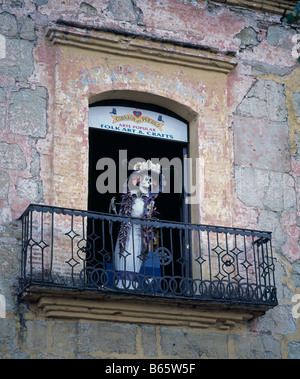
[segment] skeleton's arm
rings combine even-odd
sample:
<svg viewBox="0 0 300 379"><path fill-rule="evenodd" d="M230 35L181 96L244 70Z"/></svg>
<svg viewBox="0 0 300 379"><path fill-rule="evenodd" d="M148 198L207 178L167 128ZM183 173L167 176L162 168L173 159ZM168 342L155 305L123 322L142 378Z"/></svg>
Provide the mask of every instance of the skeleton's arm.
<svg viewBox="0 0 300 379"><path fill-rule="evenodd" d="M110 202L109 209L109 213L112 213L112 211L117 215L118 215L117 208L116 209L117 202L116 204L116 199L117 198L113 197Z"/></svg>

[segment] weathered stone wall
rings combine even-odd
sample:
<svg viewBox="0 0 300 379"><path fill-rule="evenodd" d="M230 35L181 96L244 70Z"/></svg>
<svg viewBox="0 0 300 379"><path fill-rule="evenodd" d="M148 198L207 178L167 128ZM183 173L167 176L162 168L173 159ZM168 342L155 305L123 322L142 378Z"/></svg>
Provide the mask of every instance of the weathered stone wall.
<svg viewBox="0 0 300 379"><path fill-rule="evenodd" d="M293 316L293 296L300 293L300 207L299 200L300 178L300 69L291 53L293 47L292 36L300 33L299 26L283 23L280 15L258 13L244 8L195 0L90 0L86 1L30 0L3 0L0 4L0 292L5 298L5 317L0 319L0 356L4 358L90 358L94 357L109 358L159 357L164 358L300 358L300 318ZM60 183L53 183L53 155L58 151L53 142L57 136L54 128L59 112L65 104L56 104L55 91L64 87L69 74L66 66L64 78L57 76L55 51L50 41L45 38L47 27L60 19L76 25L113 30L189 45L196 45L234 55L238 66L228 75L227 86L228 121L226 127L228 139L226 160L230 158L229 192L231 196L226 207L227 220L232 226L273 231L273 248L276 259L276 271L279 305L262 317L250 322L245 329L221 332L147 326L62 321L45 319L19 302L16 295L20 270L20 253L21 225L18 219L29 203L52 204L54 190ZM106 79L119 89L124 73L111 71ZM136 89L146 85L137 81L132 75L128 80ZM219 139L213 127L210 132L214 143ZM184 97L184 89L177 88L177 97ZM214 224L212 214L202 216ZM200 151L219 147L199 146ZM207 100L211 107L215 101L213 97ZM147 84L149 92L156 80ZM175 87L168 83L168 89L171 93ZM218 173L212 173L218 181ZM70 196L66 188L66 198ZM182 85L179 79L177 87Z"/></svg>

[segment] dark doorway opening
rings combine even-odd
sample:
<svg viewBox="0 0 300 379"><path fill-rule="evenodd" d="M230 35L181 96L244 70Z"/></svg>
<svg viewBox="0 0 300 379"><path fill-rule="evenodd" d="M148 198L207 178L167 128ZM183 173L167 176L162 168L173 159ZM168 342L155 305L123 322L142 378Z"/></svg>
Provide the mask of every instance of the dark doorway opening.
<svg viewBox="0 0 300 379"><path fill-rule="evenodd" d="M88 209L92 211L108 213L109 209L109 205L112 197L116 197L117 201L120 200L120 195L119 190L124 184L120 182L120 170L127 171L127 178L132 172L132 168L128 168L128 164L133 158L152 159L158 159L165 158L171 162L173 158L179 158L183 165L183 155L186 144L175 142L157 140L153 138L142 137L126 134L90 128L89 137L90 142L89 157L89 188ZM176 193L174 191L175 176L183 174L178 172L178 167L171 166L166 178L170 184L170 193L160 193L155 202L157 209L159 219L179 222L183 220L184 192ZM97 162L104 157L108 157L116 163L116 173L115 178L117 191L113 193L99 193L97 187L97 180L99 176L107 171L108 167L101 171L96 169ZM120 158L125 155L125 151L128 162L123 162Z"/></svg>
<svg viewBox="0 0 300 379"><path fill-rule="evenodd" d="M134 167L128 167L128 162L138 157L144 160L160 160L164 157L169 163L174 159L181 162L180 166L171 167L166 173L170 191L159 194L155 201L157 211L156 218L173 222L188 222L188 211L184 196L184 179L183 164L184 156L187 152L188 144L183 142L165 140L161 139L135 135L113 131L94 128L89 128L89 185L88 210L95 212L108 213L111 200L115 196L117 204L121 199L120 190L123 186L124 174L127 170L126 179L132 172ZM104 226L104 223L98 220L88 220L88 243L90 251L87 267L93 272L97 269L103 269L112 262L118 231L116 227L110 229ZM161 228L159 232L165 246L172 253L172 263L167 267L161 267L161 276L180 277L186 276L188 266L182 260L185 256L185 236L181 231L177 230L170 234L169 230ZM97 180L109 167L105 167L101 170L97 169L97 163L105 157L115 162L115 192L98 193ZM174 191L175 178L179 177L183 178L181 184L181 191ZM122 102L118 104L114 101L112 105L124 105L132 107L143 108L141 104ZM93 284L100 283L102 279L98 276L92 279ZM101 102L101 105L111 105L110 102ZM160 108L151 106L151 110L155 111ZM128 161L122 161L125 155ZM120 170L123 171L120 177Z"/></svg>

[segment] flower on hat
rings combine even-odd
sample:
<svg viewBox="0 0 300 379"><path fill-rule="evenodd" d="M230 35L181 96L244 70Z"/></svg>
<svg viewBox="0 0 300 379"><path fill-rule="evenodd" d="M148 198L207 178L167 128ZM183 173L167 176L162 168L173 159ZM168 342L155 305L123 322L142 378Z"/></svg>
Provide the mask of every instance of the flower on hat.
<svg viewBox="0 0 300 379"><path fill-rule="evenodd" d="M134 165L133 169L136 171L149 170L156 172L156 173L160 173L161 167L161 166L159 163L155 164L150 160L145 161L147 162L138 162Z"/></svg>

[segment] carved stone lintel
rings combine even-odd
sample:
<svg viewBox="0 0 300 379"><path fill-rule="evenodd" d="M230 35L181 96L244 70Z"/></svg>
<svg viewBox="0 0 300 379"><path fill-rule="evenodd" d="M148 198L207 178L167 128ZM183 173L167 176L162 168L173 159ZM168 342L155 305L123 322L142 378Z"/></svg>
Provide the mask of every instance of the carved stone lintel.
<svg viewBox="0 0 300 379"><path fill-rule="evenodd" d="M199 69L203 69L228 74L236 65L235 59L232 52L224 52L209 48L205 46L200 46L176 43L172 41L162 41L150 40L142 36L132 36L122 35L121 32L116 33L84 27L84 25L71 26L55 24L48 28L46 35L51 42L55 45L65 45L88 50L95 51L105 54L109 54L137 59L147 60Z"/></svg>
<svg viewBox="0 0 300 379"><path fill-rule="evenodd" d="M265 309L230 306L219 304L211 304L192 301L193 302L176 299L142 297L125 294L114 294L85 292L77 292L58 289L50 289L39 287L32 287L22 294L22 299L29 303L30 308L40 316L47 318L74 321L97 322L111 322L131 324L141 324L161 326L206 329L214 331L228 331L234 329L245 328L250 319L260 316L265 313Z"/></svg>

